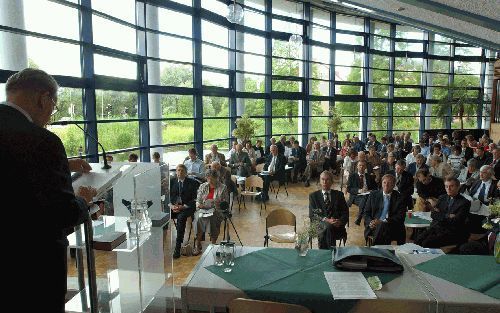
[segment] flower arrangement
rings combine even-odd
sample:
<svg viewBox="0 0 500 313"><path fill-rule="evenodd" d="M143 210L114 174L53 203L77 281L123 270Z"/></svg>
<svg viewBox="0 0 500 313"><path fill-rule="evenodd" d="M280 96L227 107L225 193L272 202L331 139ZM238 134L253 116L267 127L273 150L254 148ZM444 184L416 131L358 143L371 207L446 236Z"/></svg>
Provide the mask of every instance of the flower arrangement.
<svg viewBox="0 0 500 313"><path fill-rule="evenodd" d="M490 212L490 216L486 218L486 220L482 227L487 230L491 230L495 228L497 229L499 228L500 220L500 200L496 200L498 201L492 202L489 205Z"/></svg>

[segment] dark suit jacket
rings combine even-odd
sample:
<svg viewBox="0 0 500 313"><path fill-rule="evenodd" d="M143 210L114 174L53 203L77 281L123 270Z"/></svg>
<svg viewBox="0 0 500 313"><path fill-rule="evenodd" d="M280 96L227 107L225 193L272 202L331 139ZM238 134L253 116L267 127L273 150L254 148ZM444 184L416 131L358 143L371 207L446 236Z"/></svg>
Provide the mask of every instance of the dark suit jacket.
<svg viewBox="0 0 500 313"><path fill-rule="evenodd" d="M393 165L393 169L391 169L389 168L389 164L387 162L383 162L380 167L380 177L381 177L386 174L390 174L395 175L395 162Z"/></svg>
<svg viewBox="0 0 500 313"><path fill-rule="evenodd" d="M261 147L253 146L253 148L255 151L259 150L261 154L261 157L264 157L264 149L261 145Z"/></svg>
<svg viewBox="0 0 500 313"><path fill-rule="evenodd" d="M51 287L42 288L35 296L34 302L38 308L42 307L51 312L60 311L66 289L66 272L67 238L68 228L81 224L88 218L88 208L85 200L74 195L66 152L60 139L51 132L30 122L22 113L11 107L0 104L0 161L3 165L2 174L5 184L0 190L1 207L5 213L16 217L14 224L8 223L1 230L2 238L6 238L3 244L4 250L14 257L4 258L6 268L13 272L18 272L35 281L52 281ZM34 257L44 259L40 265L22 266L19 260L33 260ZM15 283L14 288L21 287ZM12 232L12 227L18 231Z"/></svg>
<svg viewBox="0 0 500 313"><path fill-rule="evenodd" d="M493 198L493 199L500 196L500 195L496 186L497 184L496 180L492 180L488 193L485 198L487 198L484 200L488 201L488 198ZM470 196L473 197L476 193L482 184L482 180L477 180L479 181L474 182L470 188L469 191Z"/></svg>
<svg viewBox="0 0 500 313"><path fill-rule="evenodd" d="M493 166L495 175L495 180L500 180L500 160L499 160L495 162Z"/></svg>
<svg viewBox="0 0 500 313"><path fill-rule="evenodd" d="M305 166L307 162L306 159L306 150L302 147L299 146L297 149L295 148L292 149L292 156L299 158L298 162L297 160L296 163L298 164L302 164Z"/></svg>
<svg viewBox="0 0 500 313"><path fill-rule="evenodd" d="M356 195L358 194L358 190L362 188L361 182L358 174L357 171L356 171L349 176L347 184L347 188L348 192L352 195ZM375 176L368 173L365 173L365 180L369 191L370 190L376 190L377 186L375 180Z"/></svg>
<svg viewBox="0 0 500 313"><path fill-rule="evenodd" d="M275 167L275 172L272 179L277 180L282 184L285 180L285 166L287 163L287 159L281 154L279 154L275 157L277 157ZM272 160L273 156L271 153L266 159L265 165L264 165L263 169L267 171L268 170Z"/></svg>
<svg viewBox="0 0 500 313"><path fill-rule="evenodd" d="M401 194L401 200L404 207L405 208L412 208L413 206L413 202L412 195L414 191L414 181L412 175L406 171L402 171L401 177L400 181L396 185L400 194Z"/></svg>
<svg viewBox="0 0 500 313"><path fill-rule="evenodd" d="M407 171L413 176L415 176L417 170L417 166L416 162L414 162L407 166ZM429 169L429 168L425 163L419 168L422 169Z"/></svg>
<svg viewBox="0 0 500 313"><path fill-rule="evenodd" d="M329 208L325 206L324 198L321 190L317 191L309 194L309 216L312 221L320 221L324 218L330 218L341 219L343 226L347 223L349 216L348 208L346 202L344 195L342 192L335 190L330 190L330 203Z"/></svg>
<svg viewBox="0 0 500 313"><path fill-rule="evenodd" d="M432 178L431 182L427 185L422 184L420 181L417 181L416 186L418 195L423 198L426 199L430 197L438 199L440 196L446 194L446 192L443 179L436 177L432 176Z"/></svg>
<svg viewBox="0 0 500 313"><path fill-rule="evenodd" d="M466 162L470 159L474 157L474 150L470 147L467 146L465 149L464 156Z"/></svg>
<svg viewBox="0 0 500 313"><path fill-rule="evenodd" d="M408 142L405 143L403 140L401 143L402 144L401 149L401 158L406 158L406 157L412 150L412 143L408 141Z"/></svg>
<svg viewBox="0 0 500 313"><path fill-rule="evenodd" d="M336 163L337 157L337 152L336 148L332 147L329 154L327 154L328 152L328 147L323 147L322 149L324 152L325 158L325 162L327 162L328 160L329 163L334 165ZM328 157L330 158L327 158Z"/></svg>
<svg viewBox="0 0 500 313"><path fill-rule="evenodd" d="M478 157L475 157L475 158L477 162L477 168L479 169L484 165L489 165L492 163L492 159L491 155L488 155L486 151L482 158Z"/></svg>
<svg viewBox="0 0 500 313"><path fill-rule="evenodd" d="M278 149L278 154L283 155L284 155L285 149L285 147L279 140L276 144L276 145Z"/></svg>
<svg viewBox="0 0 500 313"><path fill-rule="evenodd" d="M438 228L440 231L454 234L458 238L466 239L469 235L466 226L466 222L470 209L471 203L461 195L459 194L454 198L454 202L449 209L448 205L450 197L446 194L439 198L436 206L439 210L439 213L433 210L431 214L432 219L431 228ZM456 215L452 218L448 216L452 214Z"/></svg>
<svg viewBox="0 0 500 313"><path fill-rule="evenodd" d="M393 190L391 196L389 210L387 219L387 223L392 224L392 228L397 230L397 233L392 234L393 238L401 238L405 233L405 228L404 224L405 214L406 211L400 194L398 191ZM365 215L364 214L365 228L365 237L368 236L371 230L369 227L370 222L375 219L378 219L383 209L383 190L378 190L370 193L364 209Z"/></svg>
<svg viewBox="0 0 500 313"><path fill-rule="evenodd" d="M196 210L196 200L199 183L195 180L188 177L184 179L182 191L180 195L182 203L189 207L184 210L189 210L193 212ZM179 196L179 182L177 177L172 177L170 183L170 198L171 204L176 204L177 199Z"/></svg>

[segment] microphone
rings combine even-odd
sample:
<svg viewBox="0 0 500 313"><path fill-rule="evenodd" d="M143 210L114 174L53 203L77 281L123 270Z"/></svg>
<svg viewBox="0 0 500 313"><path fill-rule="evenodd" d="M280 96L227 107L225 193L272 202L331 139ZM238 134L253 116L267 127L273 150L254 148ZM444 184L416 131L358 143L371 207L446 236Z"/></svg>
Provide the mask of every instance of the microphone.
<svg viewBox="0 0 500 313"><path fill-rule="evenodd" d="M110 169L111 167L111 165L109 165L106 157L106 153L104 148L100 142L93 136L89 133L83 128L78 124L71 124L74 125L81 129L86 135L92 139L101 147L102 151L104 164L102 168L103 169ZM51 123L51 125L68 125L70 124L66 121L61 121L59 122Z"/></svg>

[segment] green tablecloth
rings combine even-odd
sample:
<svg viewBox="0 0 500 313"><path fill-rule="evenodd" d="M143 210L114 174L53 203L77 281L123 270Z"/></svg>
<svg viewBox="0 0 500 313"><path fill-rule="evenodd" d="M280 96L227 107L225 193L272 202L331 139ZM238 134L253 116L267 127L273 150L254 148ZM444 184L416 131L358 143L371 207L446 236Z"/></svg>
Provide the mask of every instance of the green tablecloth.
<svg viewBox="0 0 500 313"><path fill-rule="evenodd" d="M404 224L425 224L430 225L431 222L430 221L416 216L411 216L413 217L409 218L406 216Z"/></svg>
<svg viewBox="0 0 500 313"><path fill-rule="evenodd" d="M338 313L347 312L356 304L357 300L334 300L324 275L325 271L332 272L339 271L332 264L330 250L310 250L306 257L300 257L295 249L268 248L247 254L236 259L232 272L224 273L222 267L210 266L207 269L243 291L252 299L300 304L307 307L316 313L323 312L332 312L332 308ZM364 277L378 276L384 285L401 274L374 273L366 272Z"/></svg>
<svg viewBox="0 0 500 313"><path fill-rule="evenodd" d="M466 255L444 255L414 266L417 269L432 275L454 283L467 288L475 290L500 300L500 264L496 263L494 256Z"/></svg>

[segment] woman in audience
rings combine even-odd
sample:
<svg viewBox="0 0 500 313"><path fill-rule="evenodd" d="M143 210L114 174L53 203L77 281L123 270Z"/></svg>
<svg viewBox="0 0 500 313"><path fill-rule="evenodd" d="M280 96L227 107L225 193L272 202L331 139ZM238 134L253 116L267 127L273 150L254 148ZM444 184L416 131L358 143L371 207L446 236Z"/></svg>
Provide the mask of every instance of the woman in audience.
<svg viewBox="0 0 500 313"><path fill-rule="evenodd" d="M388 153L387 160L381 164L380 169L380 177L382 177L387 174L390 174L395 175L395 170L396 160L395 155L392 151L391 153Z"/></svg>
<svg viewBox="0 0 500 313"><path fill-rule="evenodd" d="M202 234L208 231L210 234L211 243L215 244L218 238L220 231L220 225L223 219L223 214L221 211L221 203L229 204L229 195L226 185L219 182L219 172L215 170L208 170L206 176L207 182L200 185L197 196L195 217L196 235L196 241L193 255L199 255L202 250L201 240Z"/></svg>
<svg viewBox="0 0 500 313"><path fill-rule="evenodd" d="M251 163L252 172L256 171L255 170L256 164L257 159L256 152L254 149L250 140L249 140L245 143L245 147L243 150L245 153L246 151L250 159Z"/></svg>
<svg viewBox="0 0 500 313"><path fill-rule="evenodd" d="M314 136L309 139L309 143L306 146L306 154L308 155L311 151L313 147L315 141L317 141L317 138Z"/></svg>
<svg viewBox="0 0 500 313"><path fill-rule="evenodd" d="M357 162L357 153L354 149L350 149L347 155L344 159L343 165L344 171L344 177L345 175L347 179L354 170L354 163Z"/></svg>
<svg viewBox="0 0 500 313"><path fill-rule="evenodd" d="M256 164L260 164L265 162L264 150L263 145L263 141L259 139L256 140L256 144L253 148L256 154Z"/></svg>
<svg viewBox="0 0 500 313"><path fill-rule="evenodd" d="M428 169L428 167L425 163L425 158L422 154L418 154L415 159L416 161L413 163L408 165L407 167L407 171L415 178L416 172L421 169Z"/></svg>
<svg viewBox="0 0 500 313"><path fill-rule="evenodd" d="M451 169L450 165L442 161L442 159L437 155L434 155L430 156L430 166L429 171L432 176L444 179L445 178L453 174L453 170Z"/></svg>
<svg viewBox="0 0 500 313"><path fill-rule="evenodd" d="M458 177L460 174L463 167L463 159L461 155L462 154L462 150L461 146L454 146L452 149L452 154L449 156L447 161L454 173L454 177Z"/></svg>
<svg viewBox="0 0 500 313"><path fill-rule="evenodd" d="M464 164L474 157L474 150L470 147L469 147L467 139L465 139L465 138L461 140L461 145L462 151L461 155L464 160Z"/></svg>
<svg viewBox="0 0 500 313"><path fill-rule="evenodd" d="M461 170L461 172L458 178L458 179L462 185L461 190L469 189L479 178L479 170L477 167L477 160L473 159L470 159L467 163L467 167Z"/></svg>
<svg viewBox="0 0 500 313"><path fill-rule="evenodd" d="M343 142L342 144L341 155L343 157L347 157L349 156L349 152L351 148L351 143L350 135L348 134L346 134L346 138Z"/></svg>

